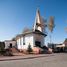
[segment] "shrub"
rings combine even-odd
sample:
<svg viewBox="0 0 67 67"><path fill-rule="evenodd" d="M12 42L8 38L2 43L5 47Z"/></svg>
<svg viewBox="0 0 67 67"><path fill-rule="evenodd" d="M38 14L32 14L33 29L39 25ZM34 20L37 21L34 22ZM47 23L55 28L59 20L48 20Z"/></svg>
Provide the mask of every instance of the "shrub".
<svg viewBox="0 0 67 67"><path fill-rule="evenodd" d="M29 43L28 48L27 50L29 54L33 51L30 44Z"/></svg>

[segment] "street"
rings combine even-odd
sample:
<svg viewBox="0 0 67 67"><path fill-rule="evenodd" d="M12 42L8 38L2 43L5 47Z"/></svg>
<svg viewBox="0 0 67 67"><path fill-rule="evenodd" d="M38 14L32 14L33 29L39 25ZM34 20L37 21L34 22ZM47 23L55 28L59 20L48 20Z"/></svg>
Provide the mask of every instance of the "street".
<svg viewBox="0 0 67 67"><path fill-rule="evenodd" d="M53 54L49 56L45 57L47 56L43 57L40 57L36 58L26 59L14 60L8 61L10 60L6 61L0 61L0 67L67 67L67 54L65 53L56 53L58 54Z"/></svg>

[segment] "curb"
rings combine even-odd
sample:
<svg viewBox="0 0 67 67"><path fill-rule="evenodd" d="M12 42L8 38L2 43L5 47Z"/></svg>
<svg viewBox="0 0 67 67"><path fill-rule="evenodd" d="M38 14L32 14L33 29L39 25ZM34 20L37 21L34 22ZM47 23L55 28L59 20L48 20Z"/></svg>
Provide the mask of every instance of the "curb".
<svg viewBox="0 0 67 67"><path fill-rule="evenodd" d="M7 61L18 60L22 60L23 59L24 60L29 59L33 59L43 57L55 56L54 55L50 55L48 56L36 56L30 57L18 58L14 58L4 59L0 59L0 61Z"/></svg>

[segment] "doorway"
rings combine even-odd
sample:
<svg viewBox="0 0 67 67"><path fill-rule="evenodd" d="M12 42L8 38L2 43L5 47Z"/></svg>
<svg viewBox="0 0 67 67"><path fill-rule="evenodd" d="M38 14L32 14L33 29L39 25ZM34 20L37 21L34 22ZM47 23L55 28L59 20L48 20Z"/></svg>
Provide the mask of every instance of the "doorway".
<svg viewBox="0 0 67 67"><path fill-rule="evenodd" d="M12 44L11 42L9 47L12 48Z"/></svg>
<svg viewBox="0 0 67 67"><path fill-rule="evenodd" d="M35 41L36 48L37 47L41 47L41 42L39 41Z"/></svg>

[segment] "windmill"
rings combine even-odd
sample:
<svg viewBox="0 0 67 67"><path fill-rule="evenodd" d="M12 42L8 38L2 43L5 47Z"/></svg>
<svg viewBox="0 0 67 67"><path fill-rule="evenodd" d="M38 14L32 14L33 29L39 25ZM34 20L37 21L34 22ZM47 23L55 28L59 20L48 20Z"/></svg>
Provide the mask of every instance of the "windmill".
<svg viewBox="0 0 67 67"><path fill-rule="evenodd" d="M48 28L51 33L52 33L55 26L54 22L54 18L55 17L51 16L50 17L48 25ZM50 33L50 44L51 42L51 38L52 38Z"/></svg>
<svg viewBox="0 0 67 67"><path fill-rule="evenodd" d="M33 27L34 31L37 30L38 30L43 33L45 33L45 28L47 25L46 24L46 20L42 17L40 16L40 12L38 8L37 10L35 20L35 22Z"/></svg>

